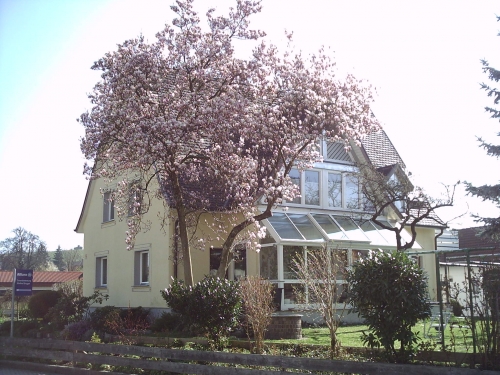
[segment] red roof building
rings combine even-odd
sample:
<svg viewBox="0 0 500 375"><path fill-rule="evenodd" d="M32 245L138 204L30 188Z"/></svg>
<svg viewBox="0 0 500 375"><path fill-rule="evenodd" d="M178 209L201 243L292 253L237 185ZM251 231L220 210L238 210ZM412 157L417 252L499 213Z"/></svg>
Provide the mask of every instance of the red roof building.
<svg viewBox="0 0 500 375"><path fill-rule="evenodd" d="M77 271L72 272L50 271L34 271L33 280L33 291L50 290L57 284L72 281L83 279L83 272ZM13 275L13 271L0 271L0 295L4 294L6 290L12 289Z"/></svg>

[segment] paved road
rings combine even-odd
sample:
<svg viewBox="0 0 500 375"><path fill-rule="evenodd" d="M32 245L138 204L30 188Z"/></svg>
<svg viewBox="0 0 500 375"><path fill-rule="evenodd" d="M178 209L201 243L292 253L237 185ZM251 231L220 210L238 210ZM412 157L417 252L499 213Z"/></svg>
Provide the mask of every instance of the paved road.
<svg viewBox="0 0 500 375"><path fill-rule="evenodd" d="M27 364L19 363L15 363L8 361L0 361L0 375L58 375L57 372L59 371L50 371L50 372L43 370L37 370L36 364L31 363ZM58 372L61 374L61 371Z"/></svg>
<svg viewBox="0 0 500 375"><path fill-rule="evenodd" d="M56 375L54 374L42 371L37 371L25 370L19 369L5 368L0 367L0 375Z"/></svg>

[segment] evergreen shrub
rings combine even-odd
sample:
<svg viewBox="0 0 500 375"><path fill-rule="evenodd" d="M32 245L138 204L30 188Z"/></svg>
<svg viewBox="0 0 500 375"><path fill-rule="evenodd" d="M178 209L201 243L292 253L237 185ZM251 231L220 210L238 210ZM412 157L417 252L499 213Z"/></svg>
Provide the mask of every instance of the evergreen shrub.
<svg viewBox="0 0 500 375"><path fill-rule="evenodd" d="M221 348L230 331L237 325L242 306L241 293L238 283L231 281L210 276L199 282L192 287L187 286L177 279L173 279L172 285L160 293L174 312L180 314L186 325L194 327L206 335L211 346Z"/></svg>
<svg viewBox="0 0 500 375"><path fill-rule="evenodd" d="M56 305L61 295L58 291L46 290L48 291L42 291L35 294L30 298L28 304L28 308L32 317L38 319L45 318L50 309Z"/></svg>

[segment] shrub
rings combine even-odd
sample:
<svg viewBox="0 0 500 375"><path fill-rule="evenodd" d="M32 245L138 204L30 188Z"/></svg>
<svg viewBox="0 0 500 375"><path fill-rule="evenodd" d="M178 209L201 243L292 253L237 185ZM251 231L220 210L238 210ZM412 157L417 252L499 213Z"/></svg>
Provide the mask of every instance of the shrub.
<svg viewBox="0 0 500 375"><path fill-rule="evenodd" d="M368 258L356 263L348 274L349 290L349 298L353 308L353 312L358 312L368 325L371 332L364 336L364 342L372 347L384 347L389 360L403 362L407 361L412 353L418 338L411 329L417 322L430 316L430 306L428 300L426 277L423 272L405 253L399 252L388 253L384 252L372 252ZM395 348L395 341L399 341L401 345L398 353Z"/></svg>
<svg viewBox="0 0 500 375"><path fill-rule="evenodd" d="M208 277L191 287L188 287L180 281L176 280L166 289L161 294L173 311L181 315L186 324L191 325L201 330L207 337L211 346L217 348L221 348L231 329L237 325L242 305L240 291L237 283L225 279L221 279L213 277Z"/></svg>
<svg viewBox="0 0 500 375"><path fill-rule="evenodd" d="M23 335L27 332L31 330L37 329L39 326L38 322L34 321L14 321L14 332L16 336L19 335ZM11 326L11 320L7 320L0 324L0 334L3 335L8 335L10 334Z"/></svg>
<svg viewBox="0 0 500 375"><path fill-rule="evenodd" d="M176 331L182 329L182 320L179 314L172 313L168 313L164 312L157 318L153 322L150 327L151 331L156 332L163 332Z"/></svg>
<svg viewBox="0 0 500 375"><path fill-rule="evenodd" d="M31 297L28 303L28 308L32 317L35 318L45 318L50 309L55 306L61 296L60 292L48 290L46 291L42 291L35 294Z"/></svg>
<svg viewBox="0 0 500 375"><path fill-rule="evenodd" d="M97 331L104 332L112 334L118 334L117 327L121 327L121 322L120 313L121 309L117 307L113 306L106 306L104 307L95 309L90 315L90 319L92 328Z"/></svg>
<svg viewBox="0 0 500 375"><path fill-rule="evenodd" d="M73 323L69 325L63 332L62 334L65 339L79 341L83 340L88 332L92 327L90 320L81 320L83 321Z"/></svg>
<svg viewBox="0 0 500 375"><path fill-rule="evenodd" d="M48 319L55 325L60 328L72 322L77 322L89 318L89 309L90 305L97 303L101 304L103 300L107 300L108 295L102 295L99 291L95 291L91 296L85 297L82 293L82 284L81 280L59 284L57 290L61 295L55 306L50 309L46 317Z"/></svg>
<svg viewBox="0 0 500 375"><path fill-rule="evenodd" d="M107 306L94 310L90 315L90 319L92 328L97 331L118 335L127 335L141 333L149 328L149 310L141 307L125 309L123 309L113 306Z"/></svg>
<svg viewBox="0 0 500 375"><path fill-rule="evenodd" d="M140 306L136 308L129 308L126 310L120 310L120 317L119 326L114 327L113 331L117 332L117 334L124 335L136 335L144 333L148 329L150 325L149 320L149 310L143 308Z"/></svg>
<svg viewBox="0 0 500 375"><path fill-rule="evenodd" d="M250 330L253 332L255 340L255 352L259 354L263 354L263 344L266 330L271 322L272 314L274 311L274 305L273 301L274 297L274 289L272 284L267 280L265 280L258 276L250 276L243 280L240 285L243 301L243 306L248 337L250 337Z"/></svg>
<svg viewBox="0 0 500 375"><path fill-rule="evenodd" d="M463 315L463 308L459 302L455 299L450 299L450 303L452 310L453 315L457 317L459 317Z"/></svg>
<svg viewBox="0 0 500 375"><path fill-rule="evenodd" d="M5 320L4 322L0 324L0 334L4 335L6 334L10 334L11 325L11 321L9 320ZM14 328L16 328L20 323L20 321L14 321Z"/></svg>
<svg viewBox="0 0 500 375"><path fill-rule="evenodd" d="M18 329L20 335L24 335L27 332L31 330L34 330L38 328L38 323L33 321L25 321L23 322L22 322Z"/></svg>
<svg viewBox="0 0 500 375"><path fill-rule="evenodd" d="M137 321L148 322L150 310L140 306L135 308L122 309L120 312L120 317L122 320L128 319Z"/></svg>

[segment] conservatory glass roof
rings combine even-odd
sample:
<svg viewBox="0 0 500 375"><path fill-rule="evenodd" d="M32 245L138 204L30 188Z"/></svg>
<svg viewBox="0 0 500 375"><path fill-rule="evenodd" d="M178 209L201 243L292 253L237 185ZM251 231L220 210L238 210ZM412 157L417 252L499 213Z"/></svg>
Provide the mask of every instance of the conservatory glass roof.
<svg viewBox="0 0 500 375"><path fill-rule="evenodd" d="M288 213L274 212L272 217L268 218L264 223L276 242L285 241L323 242L328 241L339 241L364 243L372 247L396 247L396 241L395 234L391 231L383 228L371 221L367 220L354 219L348 216L336 215L321 213ZM402 235L403 243L411 241L411 237L406 231L402 231ZM413 249L421 249L419 244L415 242ZM393 226L393 225L386 221L387 225Z"/></svg>

